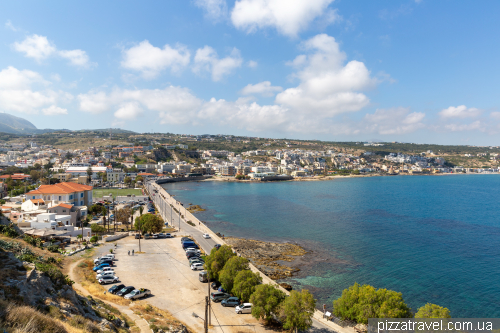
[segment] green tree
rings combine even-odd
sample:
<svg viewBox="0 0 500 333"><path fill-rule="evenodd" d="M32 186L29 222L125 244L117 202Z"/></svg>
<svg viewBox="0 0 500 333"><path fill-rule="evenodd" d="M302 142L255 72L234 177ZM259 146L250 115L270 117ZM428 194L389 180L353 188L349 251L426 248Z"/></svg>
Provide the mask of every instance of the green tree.
<svg viewBox="0 0 500 333"><path fill-rule="evenodd" d="M98 239L98 237L97 236L93 236L90 238L90 242L93 243L97 243Z"/></svg>
<svg viewBox="0 0 500 333"><path fill-rule="evenodd" d="M286 329L292 330L296 332L299 330L308 330L312 325L312 319L315 309L316 301L310 292L304 289L300 292L292 290L289 297L286 297L282 304L280 311L283 319L283 327Z"/></svg>
<svg viewBox="0 0 500 333"><path fill-rule="evenodd" d="M87 175L87 181L90 185L91 181L91 180L93 172L91 167L89 166L86 171Z"/></svg>
<svg viewBox="0 0 500 333"><path fill-rule="evenodd" d="M91 231L94 233L103 233L107 230L104 227L97 224L92 224L91 227Z"/></svg>
<svg viewBox="0 0 500 333"><path fill-rule="evenodd" d="M234 295L238 297L241 301L246 302L250 299L251 295L254 293L256 286L262 283L262 278L259 273L254 273L250 270L245 270L238 272L234 280L234 285L232 289Z"/></svg>
<svg viewBox="0 0 500 333"><path fill-rule="evenodd" d="M242 257L234 256L229 259L224 266L222 271L219 274L219 279L224 289L230 292L233 288L234 280L238 272L249 269L249 263L248 259Z"/></svg>
<svg viewBox="0 0 500 333"><path fill-rule="evenodd" d="M226 245L222 245L219 249L213 248L211 251L210 255L207 256L205 262L205 268L210 278L214 279L219 280L219 273L224 267L226 263L229 259L235 255L230 247Z"/></svg>
<svg viewBox="0 0 500 333"><path fill-rule="evenodd" d="M415 318L451 318L450 312L449 309L435 304L427 303L427 304L419 308L416 314L415 313Z"/></svg>
<svg viewBox="0 0 500 333"><path fill-rule="evenodd" d="M139 212L140 216L142 216L144 209L144 207L142 206L139 207Z"/></svg>
<svg viewBox="0 0 500 333"><path fill-rule="evenodd" d="M142 176L137 176L135 179L136 182L140 182L139 181L143 182L144 180Z"/></svg>
<svg viewBox="0 0 500 333"><path fill-rule="evenodd" d="M128 185L126 186L130 186L130 185L132 181L131 178L127 176L127 177L124 178L124 183Z"/></svg>
<svg viewBox="0 0 500 333"><path fill-rule="evenodd" d="M252 303L252 316L259 320L261 318L267 321L272 320L272 314L276 314L279 308L280 304L284 301L285 297L285 293L279 289L272 285L268 284L261 284L255 287L255 292L251 295L250 299L250 303Z"/></svg>
<svg viewBox="0 0 500 333"><path fill-rule="evenodd" d="M412 316L410 309L405 303L401 293L385 289L376 289L372 286L368 285L360 285L357 283L342 292L342 296L333 302L334 311L334 315L344 320L352 320L357 322L366 324L369 318L408 318Z"/></svg>
<svg viewBox="0 0 500 333"><path fill-rule="evenodd" d="M31 170L30 175L33 182L37 182L40 178L40 172L39 172L35 170Z"/></svg>
<svg viewBox="0 0 500 333"><path fill-rule="evenodd" d="M164 223L163 219L158 215L152 214L146 214L136 218L135 225L135 226L137 230L141 230L141 232L156 233L160 232L163 229Z"/></svg>

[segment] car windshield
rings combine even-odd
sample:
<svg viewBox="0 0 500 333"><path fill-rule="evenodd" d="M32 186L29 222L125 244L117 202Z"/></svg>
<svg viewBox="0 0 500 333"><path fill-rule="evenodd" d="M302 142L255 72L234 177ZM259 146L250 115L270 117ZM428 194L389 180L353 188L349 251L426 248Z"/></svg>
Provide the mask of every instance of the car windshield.
<svg viewBox="0 0 500 333"><path fill-rule="evenodd" d="M131 296L132 294L132 296L137 294L139 291L137 290L133 290L130 294Z"/></svg>

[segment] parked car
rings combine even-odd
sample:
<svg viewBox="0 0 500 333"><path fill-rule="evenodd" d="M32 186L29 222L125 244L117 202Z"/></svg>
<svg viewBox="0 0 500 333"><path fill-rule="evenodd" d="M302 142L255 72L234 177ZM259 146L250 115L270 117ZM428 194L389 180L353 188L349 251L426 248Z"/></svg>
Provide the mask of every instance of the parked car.
<svg viewBox="0 0 500 333"><path fill-rule="evenodd" d="M101 284L115 283L119 281L119 278L113 275L114 276L104 276L97 280Z"/></svg>
<svg viewBox="0 0 500 333"><path fill-rule="evenodd" d="M226 293L225 292L227 291L221 286L218 287L220 288L216 289L220 292Z"/></svg>
<svg viewBox="0 0 500 333"><path fill-rule="evenodd" d="M191 252L190 252L186 254L187 259L190 259L195 257L199 258L201 257L200 254Z"/></svg>
<svg viewBox="0 0 500 333"><path fill-rule="evenodd" d="M109 293L114 294L115 294L122 289L126 287L124 284L118 284L113 286L109 289L108 290Z"/></svg>
<svg viewBox="0 0 500 333"><path fill-rule="evenodd" d="M94 264L102 260L109 259L114 260L114 254L108 254L101 257L97 257L99 258L94 259Z"/></svg>
<svg viewBox="0 0 500 333"><path fill-rule="evenodd" d="M194 263L191 265L191 269L194 270L203 270L203 264L201 263Z"/></svg>
<svg viewBox="0 0 500 333"><path fill-rule="evenodd" d="M97 274L101 274L101 273L110 271L114 272L114 269L110 267L104 267L103 269L96 271Z"/></svg>
<svg viewBox="0 0 500 333"><path fill-rule="evenodd" d="M149 295L151 295L151 291L149 289L145 289L141 288L142 289L135 289L123 297L126 299L137 299L145 297Z"/></svg>
<svg viewBox="0 0 500 333"><path fill-rule="evenodd" d="M230 297L230 295L226 293L220 292L214 292L210 294L210 297L213 302L221 302L222 300Z"/></svg>
<svg viewBox="0 0 500 333"><path fill-rule="evenodd" d="M104 272L100 274L97 274L96 279L98 280L103 277L112 276L116 275L114 271L107 271L109 272Z"/></svg>
<svg viewBox="0 0 500 333"><path fill-rule="evenodd" d="M219 282L215 281L211 283L211 287L213 290L217 290L219 288L220 284Z"/></svg>
<svg viewBox="0 0 500 333"><path fill-rule="evenodd" d="M158 238L165 238L165 234L163 233L159 233L157 234Z"/></svg>
<svg viewBox="0 0 500 333"><path fill-rule="evenodd" d="M106 259L99 260L99 261L95 263L96 266L107 263L108 264L110 265L108 266L112 266L113 264L113 260L111 259L106 258Z"/></svg>
<svg viewBox="0 0 500 333"><path fill-rule="evenodd" d="M195 244L197 243L187 241L182 244L183 249L186 249L190 247L195 247L196 249L200 248Z"/></svg>
<svg viewBox="0 0 500 333"><path fill-rule="evenodd" d="M122 297L126 295L135 289L133 286L128 286L121 289L121 290L116 293L116 295L121 296L122 296Z"/></svg>
<svg viewBox="0 0 500 333"><path fill-rule="evenodd" d="M240 302L238 298L236 297L230 297L221 301L221 305L225 307L230 306L230 307L234 307L240 305Z"/></svg>
<svg viewBox="0 0 500 333"><path fill-rule="evenodd" d="M190 266L196 263L198 263L202 265L202 267L205 263L204 261L198 258L193 258L189 260L189 264Z"/></svg>
<svg viewBox="0 0 500 333"><path fill-rule="evenodd" d="M215 248L218 250L221 246L221 244L215 244L214 247Z"/></svg>
<svg viewBox="0 0 500 333"><path fill-rule="evenodd" d="M250 303L243 303L242 305L236 306L235 310L237 314L247 313L251 313L252 308L252 304Z"/></svg>
<svg viewBox="0 0 500 333"><path fill-rule="evenodd" d="M100 270L104 268L104 267L108 267L111 266L107 263L103 263L105 264L101 264L93 268L94 271Z"/></svg>
<svg viewBox="0 0 500 333"><path fill-rule="evenodd" d="M170 233L166 233L165 236L165 238L172 238L173 237Z"/></svg>
<svg viewBox="0 0 500 333"><path fill-rule="evenodd" d="M153 234L152 237L154 239L158 239L158 235L157 234Z"/></svg>
<svg viewBox="0 0 500 333"><path fill-rule="evenodd" d="M150 239L151 237L152 236L148 233L147 233L145 234L144 235L144 239Z"/></svg>
<svg viewBox="0 0 500 333"><path fill-rule="evenodd" d="M135 237L135 239L140 239L143 237L139 234L136 234Z"/></svg>
<svg viewBox="0 0 500 333"><path fill-rule="evenodd" d="M181 243L185 243L183 242L188 241L194 242L193 241L191 238L187 237L182 237L181 239Z"/></svg>
<svg viewBox="0 0 500 333"><path fill-rule="evenodd" d="M207 239L211 238L209 234L208 233L204 233L206 234L203 234L203 238Z"/></svg>

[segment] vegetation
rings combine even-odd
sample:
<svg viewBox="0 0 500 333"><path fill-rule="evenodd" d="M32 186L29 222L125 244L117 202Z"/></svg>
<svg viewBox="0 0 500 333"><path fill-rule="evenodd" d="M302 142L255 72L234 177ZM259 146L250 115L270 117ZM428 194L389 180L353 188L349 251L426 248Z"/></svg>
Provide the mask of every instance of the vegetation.
<svg viewBox="0 0 500 333"><path fill-rule="evenodd" d="M106 232L106 229L104 227L97 224L92 224L91 227L92 234L93 233L101 234Z"/></svg>
<svg viewBox="0 0 500 333"><path fill-rule="evenodd" d="M235 255L230 247L226 245L222 245L219 249L213 248L210 254L206 258L204 266L209 276L214 279L219 280L219 276L220 272L224 267L227 261Z"/></svg>
<svg viewBox="0 0 500 333"><path fill-rule="evenodd" d="M254 293L256 286L262 283L262 278L259 273L255 273L250 270L243 270L238 272L234 280L234 285L232 289L233 294L238 297L241 301L246 302L250 299L251 295Z"/></svg>
<svg viewBox="0 0 500 333"><path fill-rule="evenodd" d="M450 312L449 309L440 306L435 304L427 303L427 304L419 308L416 314L415 313L415 318L451 318Z"/></svg>
<svg viewBox="0 0 500 333"><path fill-rule="evenodd" d="M159 215L151 214L145 214L140 216L135 219L135 223L134 225L136 229L141 231L141 233L157 233L162 231L164 225L164 221L163 220Z"/></svg>
<svg viewBox="0 0 500 333"><path fill-rule="evenodd" d="M19 235L13 224L12 223L8 225L0 225L0 233L4 234L6 236L11 238L15 238L19 236Z"/></svg>
<svg viewBox="0 0 500 333"><path fill-rule="evenodd" d="M101 198L104 196L108 196L109 194L113 194L111 195L116 198L117 196L138 195L142 195L142 191L139 189L94 189L93 192L93 197L96 198Z"/></svg>
<svg viewBox="0 0 500 333"><path fill-rule="evenodd" d="M234 256L227 261L219 275L219 280L224 289L229 291L233 290L234 281L237 274L241 271L249 269L248 263L249 263L248 259L242 257Z"/></svg>
<svg viewBox="0 0 500 333"><path fill-rule="evenodd" d="M291 291L289 297L286 297L281 306L281 315L283 322L283 327L292 331L305 330L309 329L312 325L312 317L315 311L316 301L312 295L308 290L302 290L301 292L295 291Z"/></svg>
<svg viewBox="0 0 500 333"><path fill-rule="evenodd" d="M280 304L284 301L285 297L285 293L279 289L272 285L268 284L261 284L257 286L256 285L254 293L250 296L250 303L252 303L252 316L258 319L264 319L267 323L271 320L273 314L277 314Z"/></svg>
<svg viewBox="0 0 500 333"><path fill-rule="evenodd" d="M352 320L361 323L368 324L368 318L408 318L412 317L410 309L405 303L401 293L385 289L376 289L369 285L360 285L356 282L354 285L344 290L341 297L333 302L333 314L338 317L344 320Z"/></svg>

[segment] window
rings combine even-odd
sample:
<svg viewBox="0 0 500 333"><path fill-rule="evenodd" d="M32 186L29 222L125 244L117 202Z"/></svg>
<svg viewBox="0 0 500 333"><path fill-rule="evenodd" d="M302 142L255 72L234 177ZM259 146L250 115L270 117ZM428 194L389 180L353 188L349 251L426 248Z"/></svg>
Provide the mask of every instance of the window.
<svg viewBox="0 0 500 333"><path fill-rule="evenodd" d="M63 211L62 209L62 212L66 212L65 208Z"/></svg>
<svg viewBox="0 0 500 333"><path fill-rule="evenodd" d="M59 201L61 201L62 200L60 195L59 197Z"/></svg>
<svg viewBox="0 0 500 333"><path fill-rule="evenodd" d="M73 195L70 195L69 198L70 200L73 199Z"/></svg>
<svg viewBox="0 0 500 333"><path fill-rule="evenodd" d="M80 197L83 198L84 194L83 192L82 194L81 192Z"/></svg>
<svg viewBox="0 0 500 333"><path fill-rule="evenodd" d="M32 199L35 199L35 196L33 196Z"/></svg>

